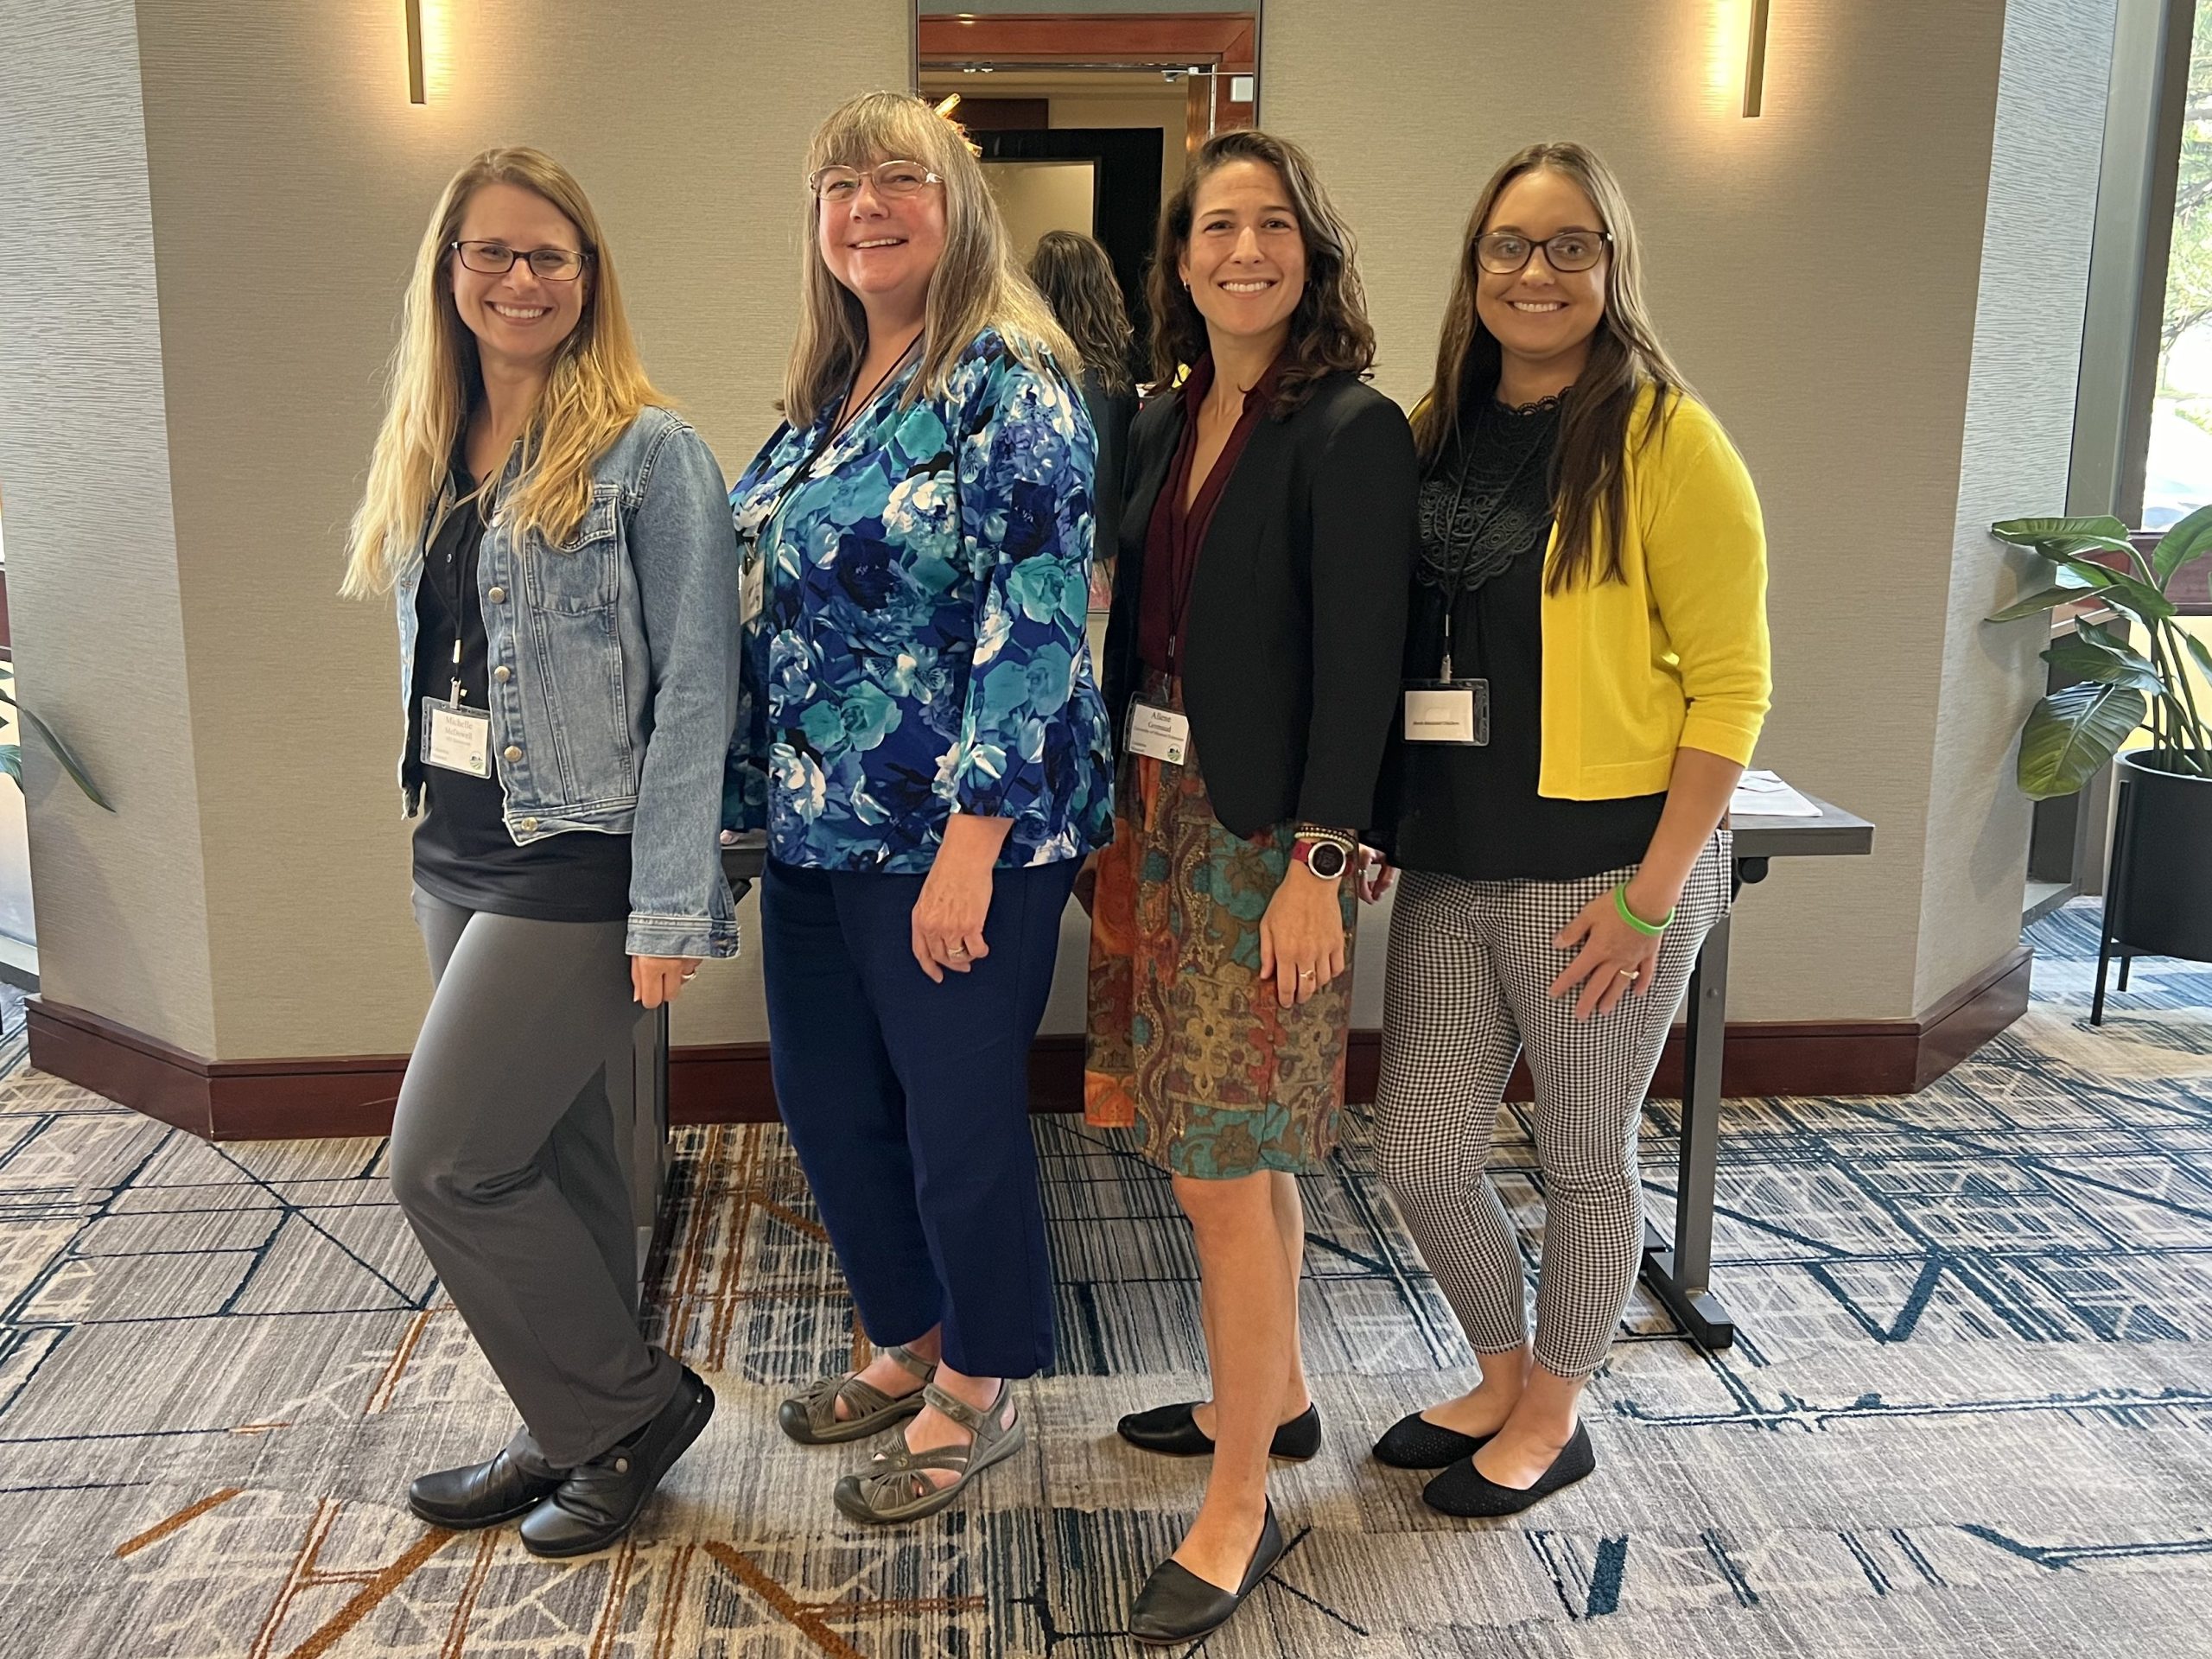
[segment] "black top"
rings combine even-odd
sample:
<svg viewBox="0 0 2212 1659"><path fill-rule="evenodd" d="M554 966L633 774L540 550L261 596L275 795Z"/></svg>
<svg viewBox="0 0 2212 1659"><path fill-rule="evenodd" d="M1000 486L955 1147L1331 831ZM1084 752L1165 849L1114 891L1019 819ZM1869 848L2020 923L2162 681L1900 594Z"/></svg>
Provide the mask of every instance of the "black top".
<svg viewBox="0 0 2212 1659"><path fill-rule="evenodd" d="M505 823L505 799L493 753L494 778L482 779L446 767L423 763L425 815L413 839L413 880L431 896L467 909L536 920L580 922L626 920L629 913L631 836L580 830L560 833L518 846ZM485 531L480 508L465 467L457 459L451 486L463 502L445 513L428 548L416 601L418 630L410 726L419 753L424 695L448 701L456 671L463 690L463 709L488 709L487 642L478 587L478 550ZM458 671L453 660L456 628L461 639Z"/></svg>
<svg viewBox="0 0 2212 1659"><path fill-rule="evenodd" d="M1398 671L1417 538L1414 515L1419 474L1409 429L1399 406L1347 372L1325 376L1293 414L1261 419L1224 488L1198 561L1179 658L1193 741L1218 821L1242 837L1290 819L1364 829L1375 821L1376 785L1399 702ZM1118 736L1142 675L1139 645L1147 531L1182 435L1184 400L1169 392L1147 402L1133 424L1112 611L1104 654L1105 697Z"/></svg>
<svg viewBox="0 0 2212 1659"><path fill-rule="evenodd" d="M1111 567L1119 546L1119 518L1124 491L1125 464L1129 432L1138 405L1135 391L1108 392L1093 372L1086 369L1081 376L1081 388L1096 437L1096 462L1093 500L1095 560L1101 567Z"/></svg>
<svg viewBox="0 0 2212 1659"><path fill-rule="evenodd" d="M1394 743L1398 804L1393 859L1400 867L1480 880L1575 880L1641 862L1666 802L1665 793L1587 803L1538 794L1541 729L1541 585L1553 518L1551 467L1560 426L1557 399L1516 411L1486 397L1463 422L1455 442L1423 479L1420 493L1421 558L1413 594L1405 661L1408 679L1441 678L1448 646L1452 677L1490 681L1491 732L1488 746Z"/></svg>

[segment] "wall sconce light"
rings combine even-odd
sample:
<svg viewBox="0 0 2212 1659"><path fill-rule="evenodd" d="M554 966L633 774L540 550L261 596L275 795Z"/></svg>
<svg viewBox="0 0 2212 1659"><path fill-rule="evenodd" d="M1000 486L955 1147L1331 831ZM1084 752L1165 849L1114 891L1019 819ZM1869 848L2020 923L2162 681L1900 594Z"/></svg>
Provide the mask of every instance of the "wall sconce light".
<svg viewBox="0 0 2212 1659"><path fill-rule="evenodd" d="M404 7L410 103L420 105L427 103L421 0L404 0Z"/></svg>
<svg viewBox="0 0 2212 1659"><path fill-rule="evenodd" d="M1751 0L1742 114L1747 119L1762 114L1770 0Z"/></svg>

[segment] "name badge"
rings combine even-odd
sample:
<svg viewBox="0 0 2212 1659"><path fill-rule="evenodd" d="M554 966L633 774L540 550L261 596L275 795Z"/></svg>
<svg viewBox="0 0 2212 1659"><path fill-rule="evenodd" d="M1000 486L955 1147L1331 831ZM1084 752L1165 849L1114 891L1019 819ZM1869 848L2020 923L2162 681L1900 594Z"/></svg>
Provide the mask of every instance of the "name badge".
<svg viewBox="0 0 2212 1659"><path fill-rule="evenodd" d="M1490 741L1490 702L1487 679L1409 682L1404 690L1403 736L1408 742L1482 747Z"/></svg>
<svg viewBox="0 0 2212 1659"><path fill-rule="evenodd" d="M427 696L423 699L423 758L426 763L483 779L492 777L490 753L490 719L487 712L467 709Z"/></svg>
<svg viewBox="0 0 2212 1659"><path fill-rule="evenodd" d="M1126 747L1135 754L1179 766L1183 763L1188 747L1189 723L1186 715L1139 701L1131 704Z"/></svg>

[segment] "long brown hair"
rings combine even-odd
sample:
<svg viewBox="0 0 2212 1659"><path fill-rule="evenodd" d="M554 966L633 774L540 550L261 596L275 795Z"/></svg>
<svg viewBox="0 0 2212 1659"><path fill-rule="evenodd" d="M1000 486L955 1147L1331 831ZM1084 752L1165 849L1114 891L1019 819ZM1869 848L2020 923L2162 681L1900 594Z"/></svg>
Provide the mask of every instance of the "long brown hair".
<svg viewBox="0 0 2212 1659"><path fill-rule="evenodd" d="M813 135L804 162L804 177L827 164L866 167L886 158L916 161L938 175L944 193L945 243L929 286L920 364L901 399L904 404L943 392L958 358L987 326L996 329L1018 359L1038 370L1050 356L1071 376L1079 362L1074 347L1022 270L974 153L958 128L918 97L880 91L855 97L832 111ZM817 200L809 193L805 207L800 322L786 371L781 409L793 427L804 427L842 397L865 351L868 327L862 303L830 270L820 255Z"/></svg>
<svg viewBox="0 0 2212 1659"><path fill-rule="evenodd" d="M502 505L517 529L535 529L556 543L571 535L591 501L591 465L658 396L645 375L626 315L612 252L582 185L559 163L534 148L506 147L486 150L465 165L446 186L417 251L388 375L388 398L363 499L352 521L343 594L358 598L389 590L416 551L429 508L447 479L454 448L482 385L475 338L461 319L453 296L451 246L474 192L493 182L520 186L543 198L575 225L588 258L585 296L577 324L562 344L519 441L519 473Z"/></svg>
<svg viewBox="0 0 2212 1659"><path fill-rule="evenodd" d="M1574 142L1531 144L1505 161L1479 193L1469 219L1440 340L1434 380L1412 419L1417 449L1424 465L1435 463L1452 442L1464 408L1495 392L1502 364L1499 343L1481 321L1475 304L1481 271L1475 247L1500 196L1515 180L1533 170L1549 170L1572 181L1588 196L1611 239L1606 265L1605 308L1581 377L1561 402L1560 425L1551 474L1558 535L1544 585L1554 595L1586 580L1625 581L1621 558L1627 518L1626 461L1632 436L1638 452L1660 441L1669 403L1694 394L1659 339L1645 302L1640 242L1624 194L1611 169L1590 149ZM1637 404L1646 386L1653 390L1653 404L1639 431L1630 432Z"/></svg>
<svg viewBox="0 0 2212 1659"><path fill-rule="evenodd" d="M1152 346L1154 379L1162 388L1174 384L1179 366L1196 363L1209 347L1205 321L1179 276L1179 264L1192 232L1197 194L1204 181L1220 168L1242 160L1273 167L1283 182L1300 226L1306 264L1304 290L1291 319L1285 364L1273 413L1281 417L1303 404L1319 379L1335 372L1370 372L1374 359L1375 339L1357 268L1355 238L1329 198L1310 156L1298 144L1262 130L1242 128L1217 133L1201 146L1177 190L1163 207L1147 293L1155 325Z"/></svg>
<svg viewBox="0 0 2212 1659"><path fill-rule="evenodd" d="M1127 394L1134 389L1130 357L1134 332L1115 271L1106 250L1090 235L1055 229L1041 235L1031 257L1027 272L1073 341L1082 364L1108 394Z"/></svg>

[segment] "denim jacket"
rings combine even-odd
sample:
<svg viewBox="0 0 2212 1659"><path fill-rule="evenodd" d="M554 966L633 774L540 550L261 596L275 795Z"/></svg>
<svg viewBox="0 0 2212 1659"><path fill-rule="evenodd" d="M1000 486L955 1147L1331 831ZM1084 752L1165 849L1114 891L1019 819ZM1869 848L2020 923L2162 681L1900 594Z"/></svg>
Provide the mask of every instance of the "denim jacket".
<svg viewBox="0 0 2212 1659"><path fill-rule="evenodd" d="M723 770L734 721L738 687L737 551L721 474L707 446L690 426L664 409L647 408L594 464L591 504L575 532L556 546L533 531L520 546L496 499L480 548L477 581L489 649L491 745L505 793L506 828L518 845L567 831L630 833L632 871L626 950L632 955L723 958L738 953L737 924L717 845ZM399 768L404 815L419 810L423 770L413 676L424 543L421 537L396 589L405 740Z"/></svg>

